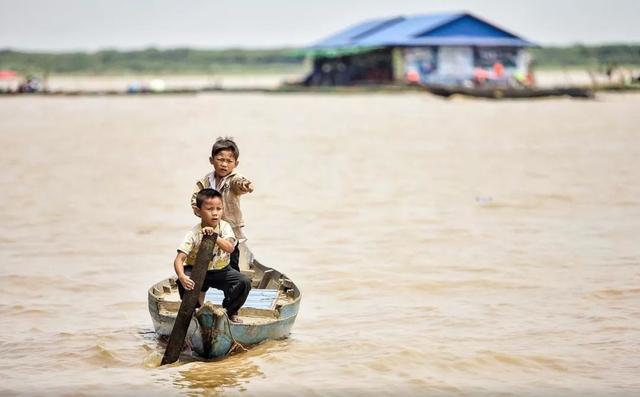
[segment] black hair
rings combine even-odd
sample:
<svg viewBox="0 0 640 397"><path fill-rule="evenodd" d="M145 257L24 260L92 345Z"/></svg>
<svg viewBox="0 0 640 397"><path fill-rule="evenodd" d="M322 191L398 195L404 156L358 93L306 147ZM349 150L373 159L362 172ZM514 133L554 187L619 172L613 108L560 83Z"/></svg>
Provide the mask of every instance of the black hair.
<svg viewBox="0 0 640 397"><path fill-rule="evenodd" d="M214 189L210 188L205 188L201 190L197 193L196 200L196 205L199 209L200 208L205 200L218 197L222 200L222 196L221 193Z"/></svg>
<svg viewBox="0 0 640 397"><path fill-rule="evenodd" d="M236 160L239 158L239 150L237 145L232 137L218 137L213 145L212 150L212 158L221 151L228 150L232 151Z"/></svg>

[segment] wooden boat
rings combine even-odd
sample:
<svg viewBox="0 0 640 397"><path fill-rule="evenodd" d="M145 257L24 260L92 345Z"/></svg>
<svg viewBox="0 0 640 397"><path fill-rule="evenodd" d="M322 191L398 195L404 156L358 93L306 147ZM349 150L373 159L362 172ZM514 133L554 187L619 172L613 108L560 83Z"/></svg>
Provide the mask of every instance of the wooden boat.
<svg viewBox="0 0 640 397"><path fill-rule="evenodd" d="M247 300L238 313L243 323L236 323L229 321L227 314L220 304L223 297L221 291L211 289L207 292L204 306L198 309L189 326L186 339L191 344L193 351L206 358L217 358L226 356L237 348L245 348L268 339L278 339L286 337L290 332L297 315L301 298L301 293L292 281L276 270L263 265L255 259L246 246L241 245L241 272L252 279L252 289ZM148 305L155 330L159 335L169 337L171 333L181 303L177 287L177 277L171 277L155 284L148 290Z"/></svg>
<svg viewBox="0 0 640 397"><path fill-rule="evenodd" d="M421 86L432 94L443 97L449 97L455 95L461 95L484 98L497 99L505 99L510 98L515 99L565 96L577 98L594 98L594 91L588 88L576 87L533 88L527 87L502 87L498 86L470 87L430 84L426 84Z"/></svg>

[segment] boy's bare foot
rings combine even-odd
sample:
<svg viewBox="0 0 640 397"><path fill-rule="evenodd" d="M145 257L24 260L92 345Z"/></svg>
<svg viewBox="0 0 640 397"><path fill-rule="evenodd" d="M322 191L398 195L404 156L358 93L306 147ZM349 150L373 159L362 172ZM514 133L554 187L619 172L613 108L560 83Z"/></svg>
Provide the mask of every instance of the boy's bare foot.
<svg viewBox="0 0 640 397"><path fill-rule="evenodd" d="M229 320L234 323L239 323L239 324L243 323L242 319L237 315L231 315L233 316L229 316Z"/></svg>

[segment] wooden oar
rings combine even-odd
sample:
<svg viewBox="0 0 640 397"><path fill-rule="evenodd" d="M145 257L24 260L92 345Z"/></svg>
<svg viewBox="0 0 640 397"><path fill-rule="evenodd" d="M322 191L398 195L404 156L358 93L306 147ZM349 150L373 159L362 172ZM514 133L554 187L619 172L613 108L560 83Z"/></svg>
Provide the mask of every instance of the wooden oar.
<svg viewBox="0 0 640 397"><path fill-rule="evenodd" d="M200 291L203 285L209 263L213 260L215 243L217 238L217 234L203 236L190 277L194 283L193 289L185 291L167 347L161 363L161 365L173 363L178 360L180 354L183 348L186 334L193 315Z"/></svg>

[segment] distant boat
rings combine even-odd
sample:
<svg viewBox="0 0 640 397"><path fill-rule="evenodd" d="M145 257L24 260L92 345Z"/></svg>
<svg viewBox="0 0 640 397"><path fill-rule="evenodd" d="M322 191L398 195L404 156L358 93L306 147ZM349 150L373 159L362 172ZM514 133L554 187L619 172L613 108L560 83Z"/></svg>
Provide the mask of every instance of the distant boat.
<svg viewBox="0 0 640 397"><path fill-rule="evenodd" d="M221 290L210 289L207 293L203 307L197 310L189 326L186 339L191 345L194 351L205 358L217 358L226 356L238 347L245 348L269 339L281 339L288 335L295 321L299 309L301 297L300 291L291 280L276 270L263 265L254 259L250 251L244 246L248 265L246 270L241 266L242 272L252 279L252 289L245 303L238 314L243 323L236 323L229 321L227 314L220 304L223 297ZM170 337L181 301L178 292L176 276L155 283L148 291L148 305L156 333L162 336Z"/></svg>
<svg viewBox="0 0 640 397"><path fill-rule="evenodd" d="M443 97L450 97L454 95L461 95L474 97L495 99L522 98L533 98L565 96L579 98L594 98L594 91L588 88L576 87L535 88L531 87L510 87L490 86L470 87L434 84L422 84L422 87L432 94Z"/></svg>

